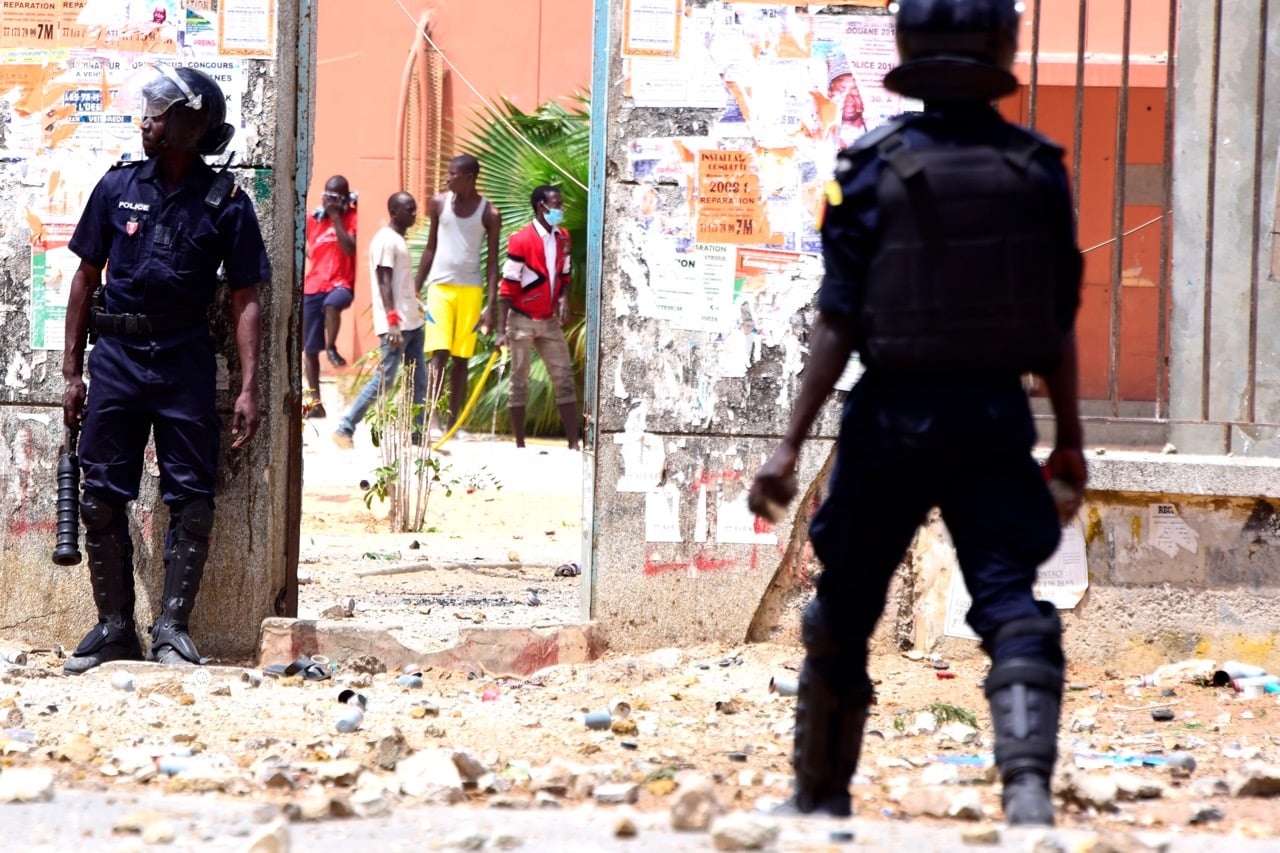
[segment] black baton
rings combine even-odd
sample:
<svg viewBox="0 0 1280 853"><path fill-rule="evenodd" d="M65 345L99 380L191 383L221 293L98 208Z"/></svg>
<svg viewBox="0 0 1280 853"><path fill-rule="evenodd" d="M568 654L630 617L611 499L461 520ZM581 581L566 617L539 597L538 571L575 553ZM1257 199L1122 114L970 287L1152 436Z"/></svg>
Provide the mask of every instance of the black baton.
<svg viewBox="0 0 1280 853"><path fill-rule="evenodd" d="M57 470L57 504L56 545L52 557L53 562L60 566L73 566L81 563L82 557L78 542L79 535L80 493L80 470L77 452L79 428L67 427L64 436L64 443Z"/></svg>

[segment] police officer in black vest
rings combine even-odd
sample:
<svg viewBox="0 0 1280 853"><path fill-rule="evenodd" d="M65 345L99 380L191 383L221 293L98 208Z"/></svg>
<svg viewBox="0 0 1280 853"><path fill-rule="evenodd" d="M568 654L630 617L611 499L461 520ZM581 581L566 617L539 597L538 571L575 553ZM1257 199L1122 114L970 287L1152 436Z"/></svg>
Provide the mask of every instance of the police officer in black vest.
<svg viewBox="0 0 1280 853"><path fill-rule="evenodd" d="M806 655L800 678L793 757L796 789L781 812L851 814L848 786L857 764L873 689L867 670L869 638L882 612L891 577L930 507L942 509L973 604L967 618L993 662L986 683L1006 817L1011 824L1044 825L1054 822L1049 783L1054 766L1064 669L1059 614L1032 596L1036 569L1058 546L1061 521L1073 515L1083 497L1086 475L1078 410L1074 328L1082 267L1061 149L1043 137L1004 121L989 103L1016 90L1012 68L1022 4L1009 0L901 0L896 13L900 63L884 80L889 89L924 101L926 108L869 133L839 155L822 228L826 270L810 340L811 356L784 440L756 476L748 500L762 516L793 499L798 450L854 350L867 368L845 403L829 495L811 522L811 539L824 568L801 625ZM1056 444L1046 466L1060 494L1057 506L1030 451L1037 435L1019 374L1042 376L1056 416Z"/></svg>
<svg viewBox="0 0 1280 853"><path fill-rule="evenodd" d="M79 448L84 476L81 512L98 621L64 665L66 673L81 673L110 660L142 658L135 623L134 555L125 505L137 497L148 437L153 433L161 496L169 510L161 610L151 632L150 659L171 665L202 662L187 629L209 551L221 423L215 404L215 351L207 320L222 270L226 279L242 377L231 426L237 449L258 429L257 374L260 328L259 284L270 279L270 268L254 207L226 170L217 173L201 157L222 152L235 131L225 120L227 100L215 81L200 70L156 65L137 84L145 162L120 164L105 174L92 192L68 247L82 259L72 281L66 316L64 418L68 427L83 422ZM92 330L98 339L89 357L89 389L84 379L86 336ZM101 307L94 307L94 297L101 287Z"/></svg>

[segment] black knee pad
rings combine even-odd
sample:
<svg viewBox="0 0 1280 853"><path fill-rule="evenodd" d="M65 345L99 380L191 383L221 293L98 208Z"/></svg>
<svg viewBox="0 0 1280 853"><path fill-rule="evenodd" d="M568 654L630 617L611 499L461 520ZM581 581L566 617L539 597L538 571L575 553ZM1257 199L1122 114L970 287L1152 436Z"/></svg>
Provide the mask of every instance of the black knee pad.
<svg viewBox="0 0 1280 853"><path fill-rule="evenodd" d="M801 682L809 674L820 679L825 689L838 696L869 702L874 691L868 675L855 654L857 642L866 642L839 630L839 620L833 617L833 606L816 597L806 606L801 624L801 637L806 653L804 669L801 674Z"/></svg>
<svg viewBox="0 0 1280 853"><path fill-rule="evenodd" d="M112 526L113 521L124 520L125 512L123 504L111 501L92 492L85 491L83 495L80 508L82 519L88 532L96 532L105 530Z"/></svg>
<svg viewBox="0 0 1280 853"><path fill-rule="evenodd" d="M841 657L844 649L837 636L831 629L830 616L821 599L815 598L805 607L801 624L801 639L809 658L816 660L825 660Z"/></svg>
<svg viewBox="0 0 1280 853"><path fill-rule="evenodd" d="M1014 620L1005 624L992 635L983 641L982 646L989 655L993 655L1000 644L1015 637L1033 637L1039 639L1043 652L1043 658L1051 665L1060 669L1064 666L1065 659L1062 648L1062 623L1057 607L1047 602L1037 600L1036 604L1041 616Z"/></svg>
<svg viewBox="0 0 1280 853"><path fill-rule="evenodd" d="M214 514L213 502L207 498L197 498L186 503L175 513L179 537L199 541L207 541L213 528Z"/></svg>

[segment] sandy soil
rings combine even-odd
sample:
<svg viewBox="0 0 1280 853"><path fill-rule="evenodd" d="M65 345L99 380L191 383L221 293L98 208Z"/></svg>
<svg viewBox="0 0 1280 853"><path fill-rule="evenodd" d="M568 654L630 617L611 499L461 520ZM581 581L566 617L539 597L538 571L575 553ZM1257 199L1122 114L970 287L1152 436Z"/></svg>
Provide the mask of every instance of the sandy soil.
<svg viewBox="0 0 1280 853"><path fill-rule="evenodd" d="M759 644L666 649L639 655L610 654L592 665L551 667L525 680L477 678L446 671L427 672L418 690L396 685L395 673L369 674L341 665L331 681L261 678L232 666L178 671L145 664L105 667L78 679L64 678L52 653L28 652L26 666L0 666L0 768L49 766L62 786L115 790L209 790L256 800L290 803L309 791L342 789L355 779L332 779L335 761L354 760L365 784L381 785L392 806L403 801L394 771L377 764L389 734L401 731L407 751L442 748L465 751L506 782L469 791L468 802L483 806L503 797L526 803L544 780L558 774L571 782L558 790L571 800L589 797L593 781L639 782L638 810L670 809L679 773L691 769L714 777L720 799L731 808L746 809L787 795L794 699L769 692L770 678L794 679L799 648ZM450 444L449 473L462 487L432 497L426 532L390 533L379 507L365 508L360 486L378 459L363 429L352 451L334 449L327 432L337 420L332 407L329 419L307 423L301 614L310 617L350 598L358 621L401 623L404 642L427 650L451 643L459 627L569 623L581 618L581 579L555 577L555 566L580 559L579 455L549 442L518 451L507 441L459 441ZM1195 772L1180 777L1164 766L1135 766L1125 771L1154 786L1149 800L1122 800L1100 815L1073 805L1062 810L1063 825L1119 829L1148 827L1274 838L1280 831L1276 801L1227 793L1227 783L1251 760L1277 765L1276 696L1242 697L1231 689L1177 685L1167 690L1135 686L1134 673L1111 672L1093 662L1071 662L1063 718L1059 773L1108 778L1115 769L1089 762L1088 754L1163 756L1185 750L1197 760ZM853 795L861 817L893 819L907 814L899 792L938 784L949 797L977 791L985 818L999 819L999 789L983 764L991 749L989 718L981 690L985 664L980 657L938 663L926 656L894 654L873 660L879 690ZM972 742L960 743L939 731L915 733L922 710L973 718ZM362 692L369 702L361 728L351 733L335 731L336 695L344 688ZM589 731L580 716L622 698L632 713L612 731ZM156 760L192 752L204 771L157 775ZM360 576L357 572L428 562L437 568L408 574ZM124 669L132 675L133 690L112 688ZM1152 719L1155 705L1174 711L1170 722ZM1197 809L1207 824L1187 826ZM529 605L530 587L542 603Z"/></svg>
<svg viewBox="0 0 1280 853"><path fill-rule="evenodd" d="M353 450L335 448L330 436L343 411L331 384L323 388L329 417L305 421L303 514L300 542L299 616L315 617L329 607L355 599L355 618L365 623L402 625L395 633L408 646L429 651L453 643L459 628L487 624L526 626L575 622L582 618L582 577L556 577L556 567L582 561L581 490L582 455L566 448L563 441L533 440L520 450L506 437L475 436L467 440L452 439L443 448L441 480L430 493L423 531L412 533L391 532L386 504L375 499L368 507L360 483L372 481L382 453L372 445L367 427L358 428ZM407 574L367 574L394 571L427 564L432 568Z"/></svg>

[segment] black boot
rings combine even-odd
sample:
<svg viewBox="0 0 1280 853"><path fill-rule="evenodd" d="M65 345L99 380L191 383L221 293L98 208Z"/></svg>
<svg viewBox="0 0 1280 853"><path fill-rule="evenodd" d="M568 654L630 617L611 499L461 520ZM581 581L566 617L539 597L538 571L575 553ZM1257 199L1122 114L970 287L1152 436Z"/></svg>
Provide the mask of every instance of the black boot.
<svg viewBox="0 0 1280 853"><path fill-rule="evenodd" d="M151 630L151 644L149 659L167 665L190 665L204 663L188 631L188 623L194 607L209 549L209 533L212 527L212 503L202 499L187 504L181 511L173 511L165 555L165 574L160 616Z"/></svg>
<svg viewBox="0 0 1280 853"><path fill-rule="evenodd" d="M987 680L986 693L991 709L995 741L995 758L1004 785L1002 799L1006 818L1011 825L1054 825L1054 812L1050 789L1050 783L1057 755L1057 737L1061 705L1062 671L1041 660L1015 657L993 667Z"/></svg>
<svg viewBox="0 0 1280 853"><path fill-rule="evenodd" d="M81 513L86 525L85 544L92 587L99 620L78 645L72 656L63 665L66 674L80 674L107 662L115 660L142 660L142 654L134 622L135 593L133 566L133 546L123 505L109 503L87 492L82 502Z"/></svg>
<svg viewBox="0 0 1280 853"><path fill-rule="evenodd" d="M1060 622L1056 611L1045 605L1043 618L1020 620L1005 626L999 633L993 646L1013 636L1041 635L1045 640L1045 657L1014 657L994 663L986 681L985 689L992 715L995 760L1003 781L1002 801L1006 819L1014 826L1053 826L1054 812L1050 784L1057 756L1057 743L1064 675L1060 641Z"/></svg>
<svg viewBox="0 0 1280 853"><path fill-rule="evenodd" d="M802 637L807 653L799 678L792 762L796 776L793 796L773 810L773 815L784 816L818 813L835 817L849 817L853 812L848 786L856 771L872 694L870 683L856 684L849 673L850 657L827 626L820 602L815 599L806 609L802 622Z"/></svg>
<svg viewBox="0 0 1280 853"><path fill-rule="evenodd" d="M816 813L836 817L849 817L853 813L849 784L856 771L870 702L868 698L839 697L828 689L822 678L807 665L802 668L798 687L792 763L796 775L793 795L771 812L777 816L791 816Z"/></svg>

